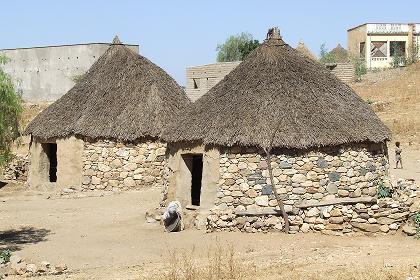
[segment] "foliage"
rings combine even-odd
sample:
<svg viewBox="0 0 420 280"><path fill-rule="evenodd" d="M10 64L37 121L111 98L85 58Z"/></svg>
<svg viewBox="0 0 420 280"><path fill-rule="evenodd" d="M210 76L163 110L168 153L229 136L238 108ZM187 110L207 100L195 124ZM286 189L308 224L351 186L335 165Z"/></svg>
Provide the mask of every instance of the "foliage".
<svg viewBox="0 0 420 280"><path fill-rule="evenodd" d="M354 66L355 72L355 77L357 82L360 82L362 78L362 76L366 74L367 72L366 60L363 57L353 58L352 61Z"/></svg>
<svg viewBox="0 0 420 280"><path fill-rule="evenodd" d="M19 122L22 111L21 97L15 89L10 76L3 71L1 67L3 65L9 61L9 59L0 55L0 167L10 160L11 156L11 147L13 140L19 136Z"/></svg>
<svg viewBox="0 0 420 280"><path fill-rule="evenodd" d="M420 212L417 212L413 217L414 222L417 229L417 233L416 236L419 240L420 238Z"/></svg>
<svg viewBox="0 0 420 280"><path fill-rule="evenodd" d="M11 251L8 249L4 249L6 250L1 250L0 253L0 264L4 264L9 262L11 257Z"/></svg>
<svg viewBox="0 0 420 280"><path fill-rule="evenodd" d="M378 194L377 192L378 198L380 198L391 197L392 191L390 190L392 189L385 185L386 184L382 181L380 181L378 185Z"/></svg>
<svg viewBox="0 0 420 280"><path fill-rule="evenodd" d="M77 75L72 76L72 78L71 78L74 83L78 83L79 82L83 79L85 74L81 74Z"/></svg>
<svg viewBox="0 0 420 280"><path fill-rule="evenodd" d="M222 44L218 44L216 49L218 52L217 57L217 61L221 62L240 61L246 59L247 55L260 45L259 41L254 39L252 35L248 33L243 32L237 35L231 36Z"/></svg>
<svg viewBox="0 0 420 280"><path fill-rule="evenodd" d="M330 63L334 63L335 61L335 59L333 55L328 50L326 46L326 43L322 43L320 47L320 57L319 61L323 64Z"/></svg>
<svg viewBox="0 0 420 280"><path fill-rule="evenodd" d="M398 67L405 66L407 63L407 59L403 50L397 47L395 47L394 50L394 54L392 57L392 67L396 68Z"/></svg>

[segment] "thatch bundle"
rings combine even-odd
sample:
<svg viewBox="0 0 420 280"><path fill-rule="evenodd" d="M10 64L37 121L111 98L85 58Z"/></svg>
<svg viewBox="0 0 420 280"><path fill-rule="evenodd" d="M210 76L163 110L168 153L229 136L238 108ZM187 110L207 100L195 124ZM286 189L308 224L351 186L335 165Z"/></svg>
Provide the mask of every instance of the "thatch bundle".
<svg viewBox="0 0 420 280"><path fill-rule="evenodd" d="M302 40L300 40L296 48L296 50L300 51L302 53L308 57L314 60L317 60L316 56L309 50Z"/></svg>
<svg viewBox="0 0 420 280"><path fill-rule="evenodd" d="M382 142L390 138L389 131L372 110L351 88L342 82L320 64L289 46L280 37L269 39L254 51L237 67L221 81L192 105L189 111L182 115L178 122L173 123L164 135L167 140L172 142L199 141L205 144L228 146L239 145L246 146L295 148L300 149L360 142Z"/></svg>
<svg viewBox="0 0 420 280"><path fill-rule="evenodd" d="M125 141L131 141L141 138L159 138L165 128L189 103L187 96L180 86L163 70L144 57L141 56L120 43L117 37L106 52L92 66L79 82L67 93L41 113L32 121L25 132L41 139L48 139L76 135L96 139L101 138Z"/></svg>

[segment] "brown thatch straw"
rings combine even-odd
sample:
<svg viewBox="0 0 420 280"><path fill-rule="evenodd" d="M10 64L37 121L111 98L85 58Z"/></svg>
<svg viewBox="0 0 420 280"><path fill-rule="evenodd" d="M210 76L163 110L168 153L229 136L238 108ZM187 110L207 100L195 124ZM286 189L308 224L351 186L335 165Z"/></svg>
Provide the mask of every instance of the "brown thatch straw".
<svg viewBox="0 0 420 280"><path fill-rule="evenodd" d="M334 59L335 62L338 63L344 63L349 62L349 58L347 50L340 45L342 44L338 44L335 48L330 51L330 53Z"/></svg>
<svg viewBox="0 0 420 280"><path fill-rule="evenodd" d="M309 50L302 40L300 40L296 48L296 50L297 50L304 54L308 57L314 60L317 60L316 56Z"/></svg>
<svg viewBox="0 0 420 280"><path fill-rule="evenodd" d="M166 126L177 117L179 112L187 107L190 103L185 93L179 85L163 70L144 57L124 46L116 36L110 47L98 60L72 89L35 118L26 129L26 133L42 139L47 139L77 135L94 139L101 138L106 138L125 141L131 141L141 138L159 138Z"/></svg>
<svg viewBox="0 0 420 280"><path fill-rule="evenodd" d="M207 93L194 103L188 111L163 134L165 139L173 142L200 141L206 144L228 146L238 145L247 146L296 148L300 149L360 142L382 142L390 138L390 133L386 126L382 123L369 106L348 86L333 75L329 70L288 45L280 38L271 38L255 50L237 67Z"/></svg>

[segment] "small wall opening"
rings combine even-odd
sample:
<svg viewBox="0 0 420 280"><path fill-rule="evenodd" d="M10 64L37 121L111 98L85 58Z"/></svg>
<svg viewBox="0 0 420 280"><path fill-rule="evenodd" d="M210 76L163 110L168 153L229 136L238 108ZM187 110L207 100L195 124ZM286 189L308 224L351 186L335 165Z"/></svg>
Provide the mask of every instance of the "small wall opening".
<svg viewBox="0 0 420 280"><path fill-rule="evenodd" d="M202 181L203 165L203 154L193 154L191 155L183 155L182 157L185 163L188 168L191 178L190 192L191 204L195 206L200 206L201 194Z"/></svg>
<svg viewBox="0 0 420 280"><path fill-rule="evenodd" d="M48 162L48 168L49 182L57 182L57 144L55 143L44 143L43 145L42 143L43 150L47 156Z"/></svg>

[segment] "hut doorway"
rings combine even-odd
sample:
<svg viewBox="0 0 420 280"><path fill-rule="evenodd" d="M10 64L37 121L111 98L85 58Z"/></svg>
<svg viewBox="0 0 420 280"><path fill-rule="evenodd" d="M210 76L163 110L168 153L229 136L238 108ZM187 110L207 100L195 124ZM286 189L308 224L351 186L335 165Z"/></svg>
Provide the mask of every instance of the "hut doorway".
<svg viewBox="0 0 420 280"><path fill-rule="evenodd" d="M47 157L48 161L47 165L48 167L48 176L49 182L57 182L57 144L55 143L43 143L42 146L43 150Z"/></svg>
<svg viewBox="0 0 420 280"><path fill-rule="evenodd" d="M191 179L190 184L191 184L190 189L190 199L191 197L190 204L196 206L200 206L200 201L202 184L203 162L203 154L190 154L188 155L183 155L182 157L187 167L190 174L188 174Z"/></svg>

